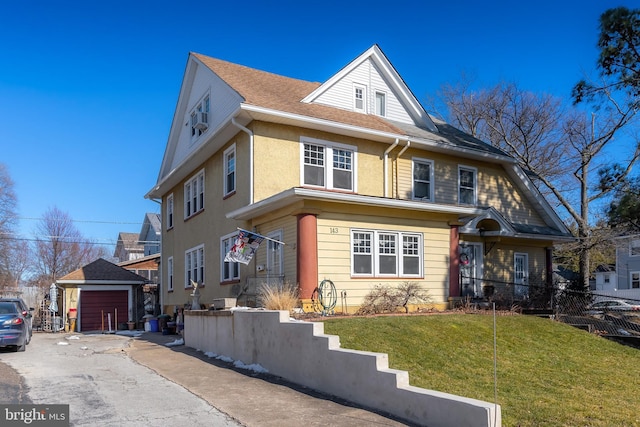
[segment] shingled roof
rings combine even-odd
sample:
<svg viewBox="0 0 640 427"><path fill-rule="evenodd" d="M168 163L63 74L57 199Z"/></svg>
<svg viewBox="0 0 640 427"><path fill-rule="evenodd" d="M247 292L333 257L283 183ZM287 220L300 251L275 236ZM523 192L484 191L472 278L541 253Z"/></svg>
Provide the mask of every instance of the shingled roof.
<svg viewBox="0 0 640 427"><path fill-rule="evenodd" d="M191 53L235 90L244 100L245 104L321 119L364 127L384 132L403 133L400 129L378 116L374 115L369 115L318 104L300 102L308 95L316 89L321 84L287 77L212 58L201 54Z"/></svg>
<svg viewBox="0 0 640 427"><path fill-rule="evenodd" d="M244 99L244 103L248 105L360 127L410 137L430 140L440 144L444 147L455 147L509 157L505 152L430 116L438 129L437 133L425 128L405 123L394 122L374 114L366 114L315 103L301 102L305 98L322 84L287 77L259 70L192 52L192 55L223 80Z"/></svg>
<svg viewBox="0 0 640 427"><path fill-rule="evenodd" d="M100 282L106 284L110 282L121 284L142 284L147 282L147 279L101 258L76 270L58 279L58 283L71 282L89 282L93 283Z"/></svg>

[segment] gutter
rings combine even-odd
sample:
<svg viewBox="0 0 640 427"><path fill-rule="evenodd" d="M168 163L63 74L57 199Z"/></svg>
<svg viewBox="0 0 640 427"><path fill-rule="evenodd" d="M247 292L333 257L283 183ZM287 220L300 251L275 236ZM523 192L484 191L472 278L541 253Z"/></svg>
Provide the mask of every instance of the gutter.
<svg viewBox="0 0 640 427"><path fill-rule="evenodd" d="M235 126L243 131L249 135L249 163L249 181L250 185L249 192L249 205L253 204L254 198L254 181L253 177L254 169L254 157L253 153L254 149L254 135L252 131L237 122L233 116L231 119L231 123ZM236 177L237 175L237 162L236 164Z"/></svg>

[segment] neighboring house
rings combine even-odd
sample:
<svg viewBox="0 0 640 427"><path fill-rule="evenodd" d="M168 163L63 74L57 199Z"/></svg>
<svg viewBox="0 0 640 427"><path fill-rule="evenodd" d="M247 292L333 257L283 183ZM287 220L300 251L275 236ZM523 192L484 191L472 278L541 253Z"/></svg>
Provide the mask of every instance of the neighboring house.
<svg viewBox="0 0 640 427"><path fill-rule="evenodd" d="M632 235L618 238L616 247L616 270L618 278L617 283L618 290L633 289L640 289L640 235Z"/></svg>
<svg viewBox="0 0 640 427"><path fill-rule="evenodd" d="M160 261L160 252L135 260L117 263L117 265L135 273L147 279L147 283L143 287L143 299L136 301L136 309L140 312L145 312L149 314L160 314L160 295L159 297L160 283L159 267Z"/></svg>
<svg viewBox="0 0 640 427"><path fill-rule="evenodd" d="M565 225L511 156L428 115L379 47L375 44L322 84L289 78L190 52L157 182L145 197L162 202L162 264L164 309L169 311L190 302L191 279L201 283L201 302L207 304L214 298L234 297L251 285L270 282L297 284L304 309L309 309L319 283L329 279L352 311L375 285L415 282L427 289L433 301L441 307L462 296L481 298L500 288L517 299L527 298L529 282L550 284L552 275L552 246L557 242L572 240ZM285 244L265 240L248 266L223 261L238 234L238 228L255 231Z"/></svg>
<svg viewBox="0 0 640 427"><path fill-rule="evenodd" d="M119 232L118 238L113 257L119 262L129 261L144 257L144 246L139 239L139 233Z"/></svg>
<svg viewBox="0 0 640 427"><path fill-rule="evenodd" d="M63 307L59 310L66 318L71 310L77 313L77 331L109 330L109 325L113 331L129 320L139 321L145 313L136 308L137 302L142 300L143 285L147 282L145 278L103 259L99 259L64 276L56 281L57 286L63 289Z"/></svg>
<svg viewBox="0 0 640 427"><path fill-rule="evenodd" d="M592 287L596 291L614 291L618 288L618 283L616 271L616 265L602 264L597 266L594 272L595 285Z"/></svg>
<svg viewBox="0 0 640 427"><path fill-rule="evenodd" d="M143 245L143 256L147 258L147 256L160 253L161 239L161 219L160 214L154 213L146 213L141 230L138 237L138 241Z"/></svg>

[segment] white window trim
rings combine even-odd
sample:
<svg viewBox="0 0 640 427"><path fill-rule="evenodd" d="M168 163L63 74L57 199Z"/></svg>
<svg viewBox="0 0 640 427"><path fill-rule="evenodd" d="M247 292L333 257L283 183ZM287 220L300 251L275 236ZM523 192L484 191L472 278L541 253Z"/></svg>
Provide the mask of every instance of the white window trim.
<svg viewBox="0 0 640 427"><path fill-rule="evenodd" d="M306 137L301 137L300 142L300 185L304 187L320 188L357 193L357 146L353 146L324 140ZM307 144L315 145L324 147L324 186L320 186L304 183L305 176L304 172L305 162L304 156L305 152L304 145ZM333 171L333 149L340 149L352 152L351 167L352 179L352 190L333 187L333 175L328 172Z"/></svg>
<svg viewBox="0 0 640 427"><path fill-rule="evenodd" d="M167 258L167 291L173 291L174 289L174 263L173 256Z"/></svg>
<svg viewBox="0 0 640 427"><path fill-rule="evenodd" d="M640 255L640 240L638 239L633 239L629 241L629 256L632 257L639 257ZM635 246L637 252L636 254L632 253ZM634 245L634 242L638 243L636 244L638 245Z"/></svg>
<svg viewBox="0 0 640 427"><path fill-rule="evenodd" d="M367 113L367 89L366 85L361 84L357 83L353 83L353 110L357 112ZM361 88L362 92L362 108L357 108L356 90Z"/></svg>
<svg viewBox="0 0 640 427"><path fill-rule="evenodd" d="M205 180L204 169L202 169L188 180L184 185L184 214L186 219L198 213L204 209L205 189ZM195 208L189 204L194 200L191 192L195 188L197 192ZM202 198L199 198L200 194L202 194ZM189 194L187 188L190 188ZM200 185L203 188L199 188Z"/></svg>
<svg viewBox="0 0 640 427"><path fill-rule="evenodd" d="M185 280L185 289L193 287L190 282L189 271L193 269L193 264L189 262L189 258L195 259L196 263L195 267L196 271L195 277L190 279L204 286L206 273L204 250L204 244L200 244L185 251L185 262L184 266Z"/></svg>
<svg viewBox="0 0 640 427"><path fill-rule="evenodd" d="M167 208L166 212L167 218L166 217L167 225L167 230L173 228L175 219L175 214L174 197L173 193L172 193L167 196Z"/></svg>
<svg viewBox="0 0 640 427"><path fill-rule="evenodd" d="M228 239L230 242L229 250L230 249L238 235L238 231L225 235L220 238L220 282L227 282L240 280L240 267L241 266L237 265L237 275L232 273L231 277L224 278L224 266L225 262L224 259L228 251L225 247L225 243ZM239 264L237 263L228 263L231 264Z"/></svg>
<svg viewBox="0 0 640 427"><path fill-rule="evenodd" d="M375 93L375 114L381 117L387 117L387 96L386 92L380 90L376 90ZM383 100L382 111L379 111L378 106L378 95L381 95Z"/></svg>
<svg viewBox="0 0 640 427"><path fill-rule="evenodd" d="M477 206L477 196L478 190L477 192L478 182L478 173L477 168L464 165L458 165L458 186L457 184L458 192L458 203L464 205ZM461 200L461 192L460 171L465 170L472 171L474 175L473 200L471 204L463 203Z"/></svg>
<svg viewBox="0 0 640 427"><path fill-rule="evenodd" d="M417 232L408 232L388 230L356 229L350 229L350 252L351 276L356 277L398 278L420 278L424 277L424 237L423 233ZM355 263L353 262L354 256L353 248L354 244L353 239L354 233L372 234L372 273L357 273L354 271ZM396 235L396 251L395 255L396 259L396 274L381 274L379 270L379 258L380 260L379 239L380 235ZM402 271L404 254L402 253L403 249L403 236L413 236L418 237L418 247L419 271L415 274L406 274Z"/></svg>
<svg viewBox="0 0 640 427"><path fill-rule="evenodd" d="M413 157L412 160L411 180L412 184L412 198L415 200L419 200L433 202L434 200L434 162L435 161L423 158ZM429 186L429 190L430 198L417 198L415 195L415 187L414 170L416 161L418 163L429 164L430 168Z"/></svg>
<svg viewBox="0 0 640 427"><path fill-rule="evenodd" d="M223 182L223 186L224 196L227 196L232 193L236 191L237 185L237 160L236 145L234 142L229 148L224 151L223 159L224 163ZM227 188L227 175L229 174L228 165L228 156L232 153L234 158L233 183L233 188L231 189Z"/></svg>
<svg viewBox="0 0 640 427"><path fill-rule="evenodd" d="M640 287L640 271L630 271L629 274L629 289L639 289ZM639 286L638 288L634 288L633 285L633 275L636 274L639 276Z"/></svg>
<svg viewBox="0 0 640 427"><path fill-rule="evenodd" d="M208 90L190 110L188 116L188 123L190 131L191 142L193 143L195 141L206 132L210 126L211 121L210 102L210 94ZM199 112L207 113L208 118L206 122L210 125L206 129L202 130L194 128L193 116ZM209 101L207 104L207 100Z"/></svg>

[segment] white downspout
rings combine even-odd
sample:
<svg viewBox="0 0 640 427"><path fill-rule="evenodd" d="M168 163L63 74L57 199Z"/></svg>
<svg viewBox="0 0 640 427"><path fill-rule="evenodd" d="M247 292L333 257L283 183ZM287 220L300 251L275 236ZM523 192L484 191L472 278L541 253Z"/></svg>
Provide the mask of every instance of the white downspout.
<svg viewBox="0 0 640 427"><path fill-rule="evenodd" d="M250 184L249 193L249 204L253 204L254 198L254 181L253 177L254 169L254 157L253 153L254 149L254 136L253 132L249 129L236 122L235 118L231 119L232 124L240 129L249 135L249 186Z"/></svg>
<svg viewBox="0 0 640 427"><path fill-rule="evenodd" d="M396 157L396 159L400 158L403 153L409 148L411 144L410 140L407 140L407 143L403 148L398 154Z"/></svg>
<svg viewBox="0 0 640 427"><path fill-rule="evenodd" d="M408 139L406 144L398 154L396 157L396 166L395 171L396 169L396 175L398 172L398 165L397 167L398 160L405 151L410 147L411 143L409 139ZM395 194L397 199L398 195L398 177L396 176L395 182L396 190Z"/></svg>
<svg viewBox="0 0 640 427"><path fill-rule="evenodd" d="M384 193L384 197L388 197L389 191L387 183L388 169L388 156L391 151L399 144L399 138L396 138L394 143L389 147L385 150L383 158L383 179Z"/></svg>

